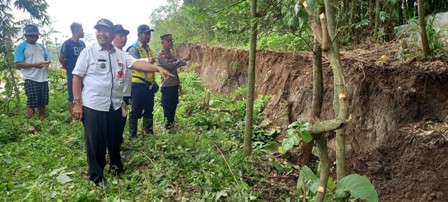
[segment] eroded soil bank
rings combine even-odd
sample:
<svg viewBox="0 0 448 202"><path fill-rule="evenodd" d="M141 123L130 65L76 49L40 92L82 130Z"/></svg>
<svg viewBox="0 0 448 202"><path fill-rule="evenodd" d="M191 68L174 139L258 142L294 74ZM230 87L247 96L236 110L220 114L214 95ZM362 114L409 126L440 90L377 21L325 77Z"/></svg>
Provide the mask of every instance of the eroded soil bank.
<svg viewBox="0 0 448 202"><path fill-rule="evenodd" d="M448 119L448 59L426 62L422 62L409 58L400 64L397 59L397 49L395 44L385 46L373 47L367 50L352 50L341 53L349 96L351 121L347 126L348 169L352 172L368 175L375 185L382 201L448 201ZM265 110L275 125L286 128L289 123L298 119L306 119L310 109L312 96L312 59L310 53L295 53L271 51L258 51L257 56L256 79L256 89L257 93L274 95ZM179 44L175 53L180 56L191 53L192 63L187 69L196 71L209 87L219 92L228 93L247 82L248 50L208 46L203 44ZM325 88L323 118L329 118L333 116L331 105L333 95L332 88L332 74L327 62L324 58L324 84Z"/></svg>

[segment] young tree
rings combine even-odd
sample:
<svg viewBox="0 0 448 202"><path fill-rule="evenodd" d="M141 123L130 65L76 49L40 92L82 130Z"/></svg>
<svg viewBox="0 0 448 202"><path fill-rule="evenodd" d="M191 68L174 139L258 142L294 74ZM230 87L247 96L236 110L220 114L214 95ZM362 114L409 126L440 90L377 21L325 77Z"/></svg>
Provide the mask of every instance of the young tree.
<svg viewBox="0 0 448 202"><path fill-rule="evenodd" d="M380 24L381 22L380 17L380 13L381 9L380 8L380 4L381 0L375 0L375 19L374 23L375 21L374 30L374 38L375 36L377 40L379 39L380 31Z"/></svg>
<svg viewBox="0 0 448 202"><path fill-rule="evenodd" d="M250 42L249 57L248 80L248 85L249 87L247 96L246 113L245 131L244 138L244 156L250 156L252 151L252 132L253 112L255 84L255 69L256 53L257 31L258 22L257 21L257 0L252 0L250 8L251 8L251 18L252 16L251 25L251 31Z"/></svg>
<svg viewBox="0 0 448 202"><path fill-rule="evenodd" d="M337 64L339 71L343 71L342 70L340 62L339 45L336 26L338 25L336 21L337 17L337 0L325 0L325 11L327 18L327 27L329 35L330 44L332 51L326 52L329 54L330 60L334 60L332 66ZM345 127L336 130L336 167L337 179L340 179L345 176ZM340 117L342 119L346 119L348 110L340 108L347 107L347 103L339 99L341 92L345 92L345 84L343 85L334 85L334 92L333 107L335 116ZM338 84L340 77L335 75L333 79L335 84ZM341 76L343 81L343 74L342 76Z"/></svg>
<svg viewBox="0 0 448 202"><path fill-rule="evenodd" d="M323 81L322 58L322 49L315 36L314 42L313 53L313 89L312 104L312 108L310 112L310 117L313 119L320 119L323 102ZM308 142L310 143L304 142L301 143L301 151L302 153L301 164L304 165L308 164L310 160L312 154L312 150L314 141Z"/></svg>
<svg viewBox="0 0 448 202"><path fill-rule="evenodd" d="M426 29L425 11L425 1L423 0L418 0L418 14L420 30L421 41L422 49L424 56L427 57L430 55L430 50L428 42L427 34Z"/></svg>
<svg viewBox="0 0 448 202"><path fill-rule="evenodd" d="M309 128L309 130L316 142L319 152L319 158L321 162L321 170L318 191L316 201L322 201L324 200L329 174L330 164L328 156L327 144L327 140L323 133L326 132L341 129L344 125L348 116L347 92L343 75L343 72L337 49L337 46L333 45L335 37L331 37L328 29L333 29L331 33L335 33L336 28L336 24L327 25L327 18L333 18L329 22L335 23L335 16L330 9L325 8L326 14L319 11L319 9L311 8L306 1L302 1L302 7L304 7L309 16L312 29L314 35L322 48L322 50L328 57L332 69L334 80L334 90L337 94L334 99L338 100L337 110L335 119L331 120L319 121L314 122ZM325 3L325 7L330 6L335 2L327 0Z"/></svg>

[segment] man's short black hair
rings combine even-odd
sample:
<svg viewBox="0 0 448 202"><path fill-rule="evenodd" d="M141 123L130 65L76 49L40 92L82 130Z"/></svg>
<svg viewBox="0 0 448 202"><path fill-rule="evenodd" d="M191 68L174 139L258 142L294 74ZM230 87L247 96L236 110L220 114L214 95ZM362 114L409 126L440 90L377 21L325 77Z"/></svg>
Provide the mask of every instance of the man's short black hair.
<svg viewBox="0 0 448 202"><path fill-rule="evenodd" d="M73 34L77 33L82 26L80 23L75 22L71 24L70 27L72 34Z"/></svg>

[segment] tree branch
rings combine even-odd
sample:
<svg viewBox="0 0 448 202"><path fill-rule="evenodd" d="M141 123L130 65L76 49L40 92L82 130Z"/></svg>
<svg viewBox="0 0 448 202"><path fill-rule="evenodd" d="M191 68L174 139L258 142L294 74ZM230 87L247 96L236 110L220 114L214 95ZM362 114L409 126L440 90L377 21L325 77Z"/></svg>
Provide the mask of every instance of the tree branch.
<svg viewBox="0 0 448 202"><path fill-rule="evenodd" d="M309 16L309 18L310 24L314 34L316 37L319 44L322 44L323 40L322 37L322 31L321 24L320 20L316 19L316 18L313 14L312 10L311 9L306 2L305 0L302 4L302 5Z"/></svg>
<svg viewBox="0 0 448 202"><path fill-rule="evenodd" d="M308 130L311 134L320 134L326 132L333 131L342 128L345 124L345 122L338 119L334 119L330 120L320 121L313 123L315 124L311 124Z"/></svg>
<svg viewBox="0 0 448 202"><path fill-rule="evenodd" d="M324 13L323 13L318 17L320 17L321 27L322 41L321 46L322 44L322 50L325 52L330 49L331 45L331 40L329 36L329 33L327 27L327 21Z"/></svg>

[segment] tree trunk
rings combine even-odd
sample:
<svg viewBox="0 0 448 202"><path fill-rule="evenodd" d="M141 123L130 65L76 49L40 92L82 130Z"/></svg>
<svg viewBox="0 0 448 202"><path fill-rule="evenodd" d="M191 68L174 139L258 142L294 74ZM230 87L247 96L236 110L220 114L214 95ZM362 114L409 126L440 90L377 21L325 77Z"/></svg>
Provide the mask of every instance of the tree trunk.
<svg viewBox="0 0 448 202"><path fill-rule="evenodd" d="M322 135L325 131L331 131L343 127L348 116L347 92L343 75L343 72L340 61L335 52L335 50L328 33L328 27L336 27L334 26L327 26L327 23L325 14L320 14L319 18L316 18L312 8L308 6L306 0L301 4L310 17L310 21L314 36L315 36L321 45L322 49L327 55L331 65L334 78L334 88L337 93L338 91L339 108L336 119L332 120L313 123L309 129L316 141L319 151L319 157L322 165L318 191L316 201L320 202L324 200L328 178L330 163L328 157L327 144L326 137ZM342 170L345 172L345 162L344 167ZM345 149L345 145L344 143L342 148ZM334 22L334 19L329 21ZM345 155L345 152L341 153ZM328 2L324 3L327 5Z"/></svg>
<svg viewBox="0 0 448 202"><path fill-rule="evenodd" d="M311 117L320 118L322 105L323 105L323 81L322 60L322 50L315 37L314 41L313 56L313 95Z"/></svg>
<svg viewBox="0 0 448 202"><path fill-rule="evenodd" d="M335 52L331 48L327 53L329 59L331 64L334 77L334 90L338 89L339 109L337 119L344 121L348 118L348 113L347 92L343 75L343 70L339 60L336 56ZM345 176L346 172L345 159L345 126L343 128L336 130L336 171L338 180Z"/></svg>
<svg viewBox="0 0 448 202"><path fill-rule="evenodd" d="M336 28L338 24L337 19L337 9L339 0L325 0L325 12L327 17L327 21L328 31L331 41L332 45L337 56L339 59L339 46L337 34L337 30Z"/></svg>
<svg viewBox="0 0 448 202"><path fill-rule="evenodd" d="M319 181L319 185L316 197L316 202L320 202L324 201L326 189L326 187L328 180L330 168L330 161L328 157L328 155L327 140L325 135L320 134L315 136L315 140L319 151L319 158L321 162L321 168Z"/></svg>
<svg viewBox="0 0 448 202"><path fill-rule="evenodd" d="M353 22L355 14L355 12L356 0L351 0L349 10L350 14L349 12L349 26L348 24L350 33L352 39L354 39L354 35Z"/></svg>
<svg viewBox="0 0 448 202"><path fill-rule="evenodd" d="M380 21L380 1L382 0L376 0L375 5L375 23L374 32L374 36L378 41L379 37Z"/></svg>
<svg viewBox="0 0 448 202"><path fill-rule="evenodd" d="M336 29L337 25L335 20L337 15L337 9L334 7L338 1L334 0L325 0L325 8L327 19L328 26L327 24L329 34L331 39L333 39L331 48L327 52L333 71L334 75L334 91L333 107L335 116L342 120L345 120L347 112L345 112L347 105L346 101L342 100L340 95L346 95L345 83L344 81L340 59L338 40ZM336 130L336 165L337 179L340 179L345 176L345 126L343 128Z"/></svg>
<svg viewBox="0 0 448 202"><path fill-rule="evenodd" d="M251 23L251 31L250 44L249 57L248 80L248 87L249 87L248 91L246 109L246 120L245 124L244 145L244 156L250 156L252 151L252 132L253 112L255 84L255 69L256 53L257 31L257 27L258 23L257 22L256 17L257 0L251 0L251 14L252 18Z"/></svg>
<svg viewBox="0 0 448 202"><path fill-rule="evenodd" d="M430 50L428 42L427 34L426 30L425 11L424 12L425 2L424 0L418 0L418 14L420 29L421 40L422 50L425 57L428 57L430 54Z"/></svg>
<svg viewBox="0 0 448 202"><path fill-rule="evenodd" d="M374 5L375 0L369 0L369 27L371 30L374 26L374 21L371 19L374 19L375 16L374 9L375 8Z"/></svg>
<svg viewBox="0 0 448 202"><path fill-rule="evenodd" d="M325 0L325 11L327 18L327 26L328 31L331 41L331 46L333 46L336 51L336 56L339 60L339 46L338 41L336 35L336 20L337 12L335 7L333 6L335 5L337 1L335 0ZM336 116L337 116L339 109L339 99L337 99L338 93L338 89L334 87L333 95L334 93L333 106L334 112Z"/></svg>
<svg viewBox="0 0 448 202"><path fill-rule="evenodd" d="M322 61L322 50L316 38L314 39L313 58L313 89L312 108L310 116L312 118L320 118L322 105L323 101L323 84ZM302 153L301 164L303 165L307 165L311 158L313 145L314 141L307 143L302 141L301 149Z"/></svg>
<svg viewBox="0 0 448 202"><path fill-rule="evenodd" d="M400 1L397 3L398 7L397 5L398 15L398 25L403 25L405 20L404 19L403 9L402 5L405 5Z"/></svg>

